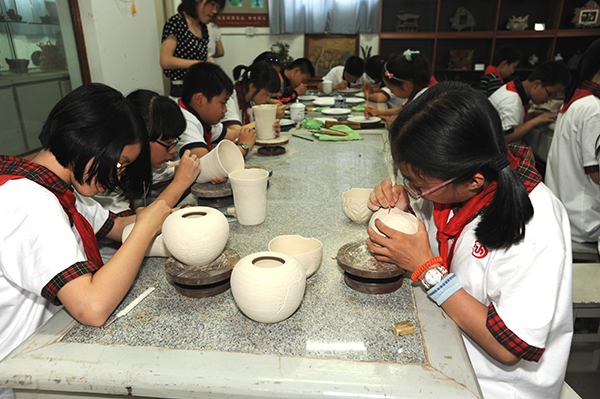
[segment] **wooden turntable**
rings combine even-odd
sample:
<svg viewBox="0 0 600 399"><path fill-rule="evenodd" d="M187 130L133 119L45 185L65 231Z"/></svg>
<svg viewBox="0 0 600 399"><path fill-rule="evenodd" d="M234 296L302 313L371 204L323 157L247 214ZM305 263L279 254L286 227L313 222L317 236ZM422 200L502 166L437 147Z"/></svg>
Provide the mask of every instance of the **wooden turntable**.
<svg viewBox="0 0 600 399"><path fill-rule="evenodd" d="M165 268L167 279L181 295L189 297L198 298L208 297L217 295L227 291L230 287L230 278L233 268L239 260L239 255L233 250L226 248L217 259L207 265L192 266L184 264L172 257L169 258L165 264Z"/></svg>
<svg viewBox="0 0 600 399"><path fill-rule="evenodd" d="M344 270L344 282L351 288L357 291L368 294L381 294L394 292L402 286L405 270L391 263L377 261L367 246L366 241L361 241L343 245L338 251L337 256L338 265Z"/></svg>
<svg viewBox="0 0 600 399"><path fill-rule="evenodd" d="M279 136L274 139L268 140L256 140L255 143L256 146L260 147L257 151L259 155L268 156L272 156L284 154L286 151L283 145L289 143L289 137L285 136Z"/></svg>

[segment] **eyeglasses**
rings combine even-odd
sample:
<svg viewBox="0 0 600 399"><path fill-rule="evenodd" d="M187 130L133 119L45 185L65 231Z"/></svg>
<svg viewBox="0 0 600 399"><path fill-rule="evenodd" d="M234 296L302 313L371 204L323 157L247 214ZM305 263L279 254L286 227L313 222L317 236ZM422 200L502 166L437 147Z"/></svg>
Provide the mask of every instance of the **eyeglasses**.
<svg viewBox="0 0 600 399"><path fill-rule="evenodd" d="M176 146L179 141L179 138L176 139L175 139L169 144L163 143L157 140L155 142L165 148L167 152L171 151Z"/></svg>
<svg viewBox="0 0 600 399"><path fill-rule="evenodd" d="M558 97L560 93L556 94L554 94L554 95L549 92L546 86L543 86L543 87L547 94L550 100L554 99Z"/></svg>
<svg viewBox="0 0 600 399"><path fill-rule="evenodd" d="M443 182L421 193L418 193L410 187L409 183L403 175L403 181L404 187L408 194L412 199L417 200L442 188L446 186L452 182L456 179L456 177Z"/></svg>

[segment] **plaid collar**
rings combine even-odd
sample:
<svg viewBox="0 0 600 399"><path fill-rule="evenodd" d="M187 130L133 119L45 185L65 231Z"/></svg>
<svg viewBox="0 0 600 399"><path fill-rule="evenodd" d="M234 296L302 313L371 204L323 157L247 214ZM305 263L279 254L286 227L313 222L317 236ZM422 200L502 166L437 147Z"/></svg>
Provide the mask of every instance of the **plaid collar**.
<svg viewBox="0 0 600 399"><path fill-rule="evenodd" d="M41 185L50 190L59 194L62 194L71 188L61 179L55 174L44 166L31 162L21 158L9 156L0 156L0 174L7 175L13 175L22 176Z"/></svg>
<svg viewBox="0 0 600 399"><path fill-rule="evenodd" d="M535 167L535 158L530 147L514 145L508 145L508 158L512 167L518 175L527 190L528 194L542 181L542 177Z"/></svg>
<svg viewBox="0 0 600 399"><path fill-rule="evenodd" d="M585 79L580 86L581 89L587 90L591 92L595 97L600 98L600 85L592 81Z"/></svg>

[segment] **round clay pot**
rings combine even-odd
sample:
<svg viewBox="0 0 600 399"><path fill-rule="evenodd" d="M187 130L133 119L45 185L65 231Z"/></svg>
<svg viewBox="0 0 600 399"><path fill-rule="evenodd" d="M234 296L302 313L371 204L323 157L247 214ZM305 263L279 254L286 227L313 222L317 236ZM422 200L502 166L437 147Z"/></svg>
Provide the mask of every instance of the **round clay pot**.
<svg viewBox="0 0 600 399"><path fill-rule="evenodd" d="M306 238L299 235L284 235L273 238L269 243L268 246L269 251L280 252L294 256L303 266L306 272L307 279L315 273L321 262L323 250L323 244L318 240L314 238Z"/></svg>
<svg viewBox="0 0 600 399"><path fill-rule="evenodd" d="M358 188L352 188L352 189L342 194L342 208L347 217L357 223L363 223L368 221L371 217L373 213L368 207L369 200L372 189Z"/></svg>
<svg viewBox="0 0 600 399"><path fill-rule="evenodd" d="M275 323L284 320L293 314L299 306L304 296L306 281L306 271L300 262L292 256L281 252L259 252L244 257L237 263L233 270L230 281L232 294L240 310L251 319L264 323Z"/></svg>
<svg viewBox="0 0 600 399"><path fill-rule="evenodd" d="M412 214L396 208L389 210L386 208L381 208L374 213L369 222L369 226L373 228L380 235L385 236L377 228L374 221L378 219L389 227L406 234L415 234L418 230L418 219Z"/></svg>
<svg viewBox="0 0 600 399"><path fill-rule="evenodd" d="M222 252L227 242L229 234L229 225L223 213L213 208L197 206L184 208L177 211L168 216L162 227L162 234L164 243L169 251L176 259L185 264L194 266L208 264L217 258Z"/></svg>
<svg viewBox="0 0 600 399"><path fill-rule="evenodd" d="M145 257L171 257L171 254L167 248L164 243L162 234L159 234L154 238L147 251ZM136 223L131 223L133 224L128 225L123 229L122 238L122 242L124 243L130 234L134 227Z"/></svg>

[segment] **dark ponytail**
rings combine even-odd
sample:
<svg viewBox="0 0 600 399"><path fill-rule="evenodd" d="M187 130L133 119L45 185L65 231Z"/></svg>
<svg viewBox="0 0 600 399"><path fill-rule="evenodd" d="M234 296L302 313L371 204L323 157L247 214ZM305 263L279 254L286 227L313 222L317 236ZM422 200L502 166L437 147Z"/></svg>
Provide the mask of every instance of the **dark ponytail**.
<svg viewBox="0 0 600 399"><path fill-rule="evenodd" d="M568 103L571 99L575 91L581 84L585 80L592 80L596 73L600 72L600 39L597 39L590 45L583 55L579 62L574 76L570 83L565 90L565 103Z"/></svg>
<svg viewBox="0 0 600 399"><path fill-rule="evenodd" d="M533 217L533 208L525 187L516 173L508 164L506 143L498 114L486 97L468 86L460 83L446 82L433 86L410 103L399 114L390 130L390 140L393 159L397 165L407 162L417 174L443 180L455 179L453 185L471 181L476 173L481 173L489 182L497 181L496 195L483 214L476 231L477 239L491 249L507 248L521 241L524 237L526 224Z"/></svg>
<svg viewBox="0 0 600 399"><path fill-rule="evenodd" d="M271 66L268 62L260 61L249 66L241 65L236 66L233 71L233 76L235 80L240 82L245 93L247 94L252 83L259 93L259 91L265 89L270 93L277 93L280 88L279 74Z"/></svg>
<svg viewBox="0 0 600 399"><path fill-rule="evenodd" d="M415 87L416 92L429 85L432 75L430 62L425 56L415 51L407 50L403 53L393 53L388 60L384 67L384 74L383 78L386 85L390 85L397 86L401 84L401 80L412 81Z"/></svg>

